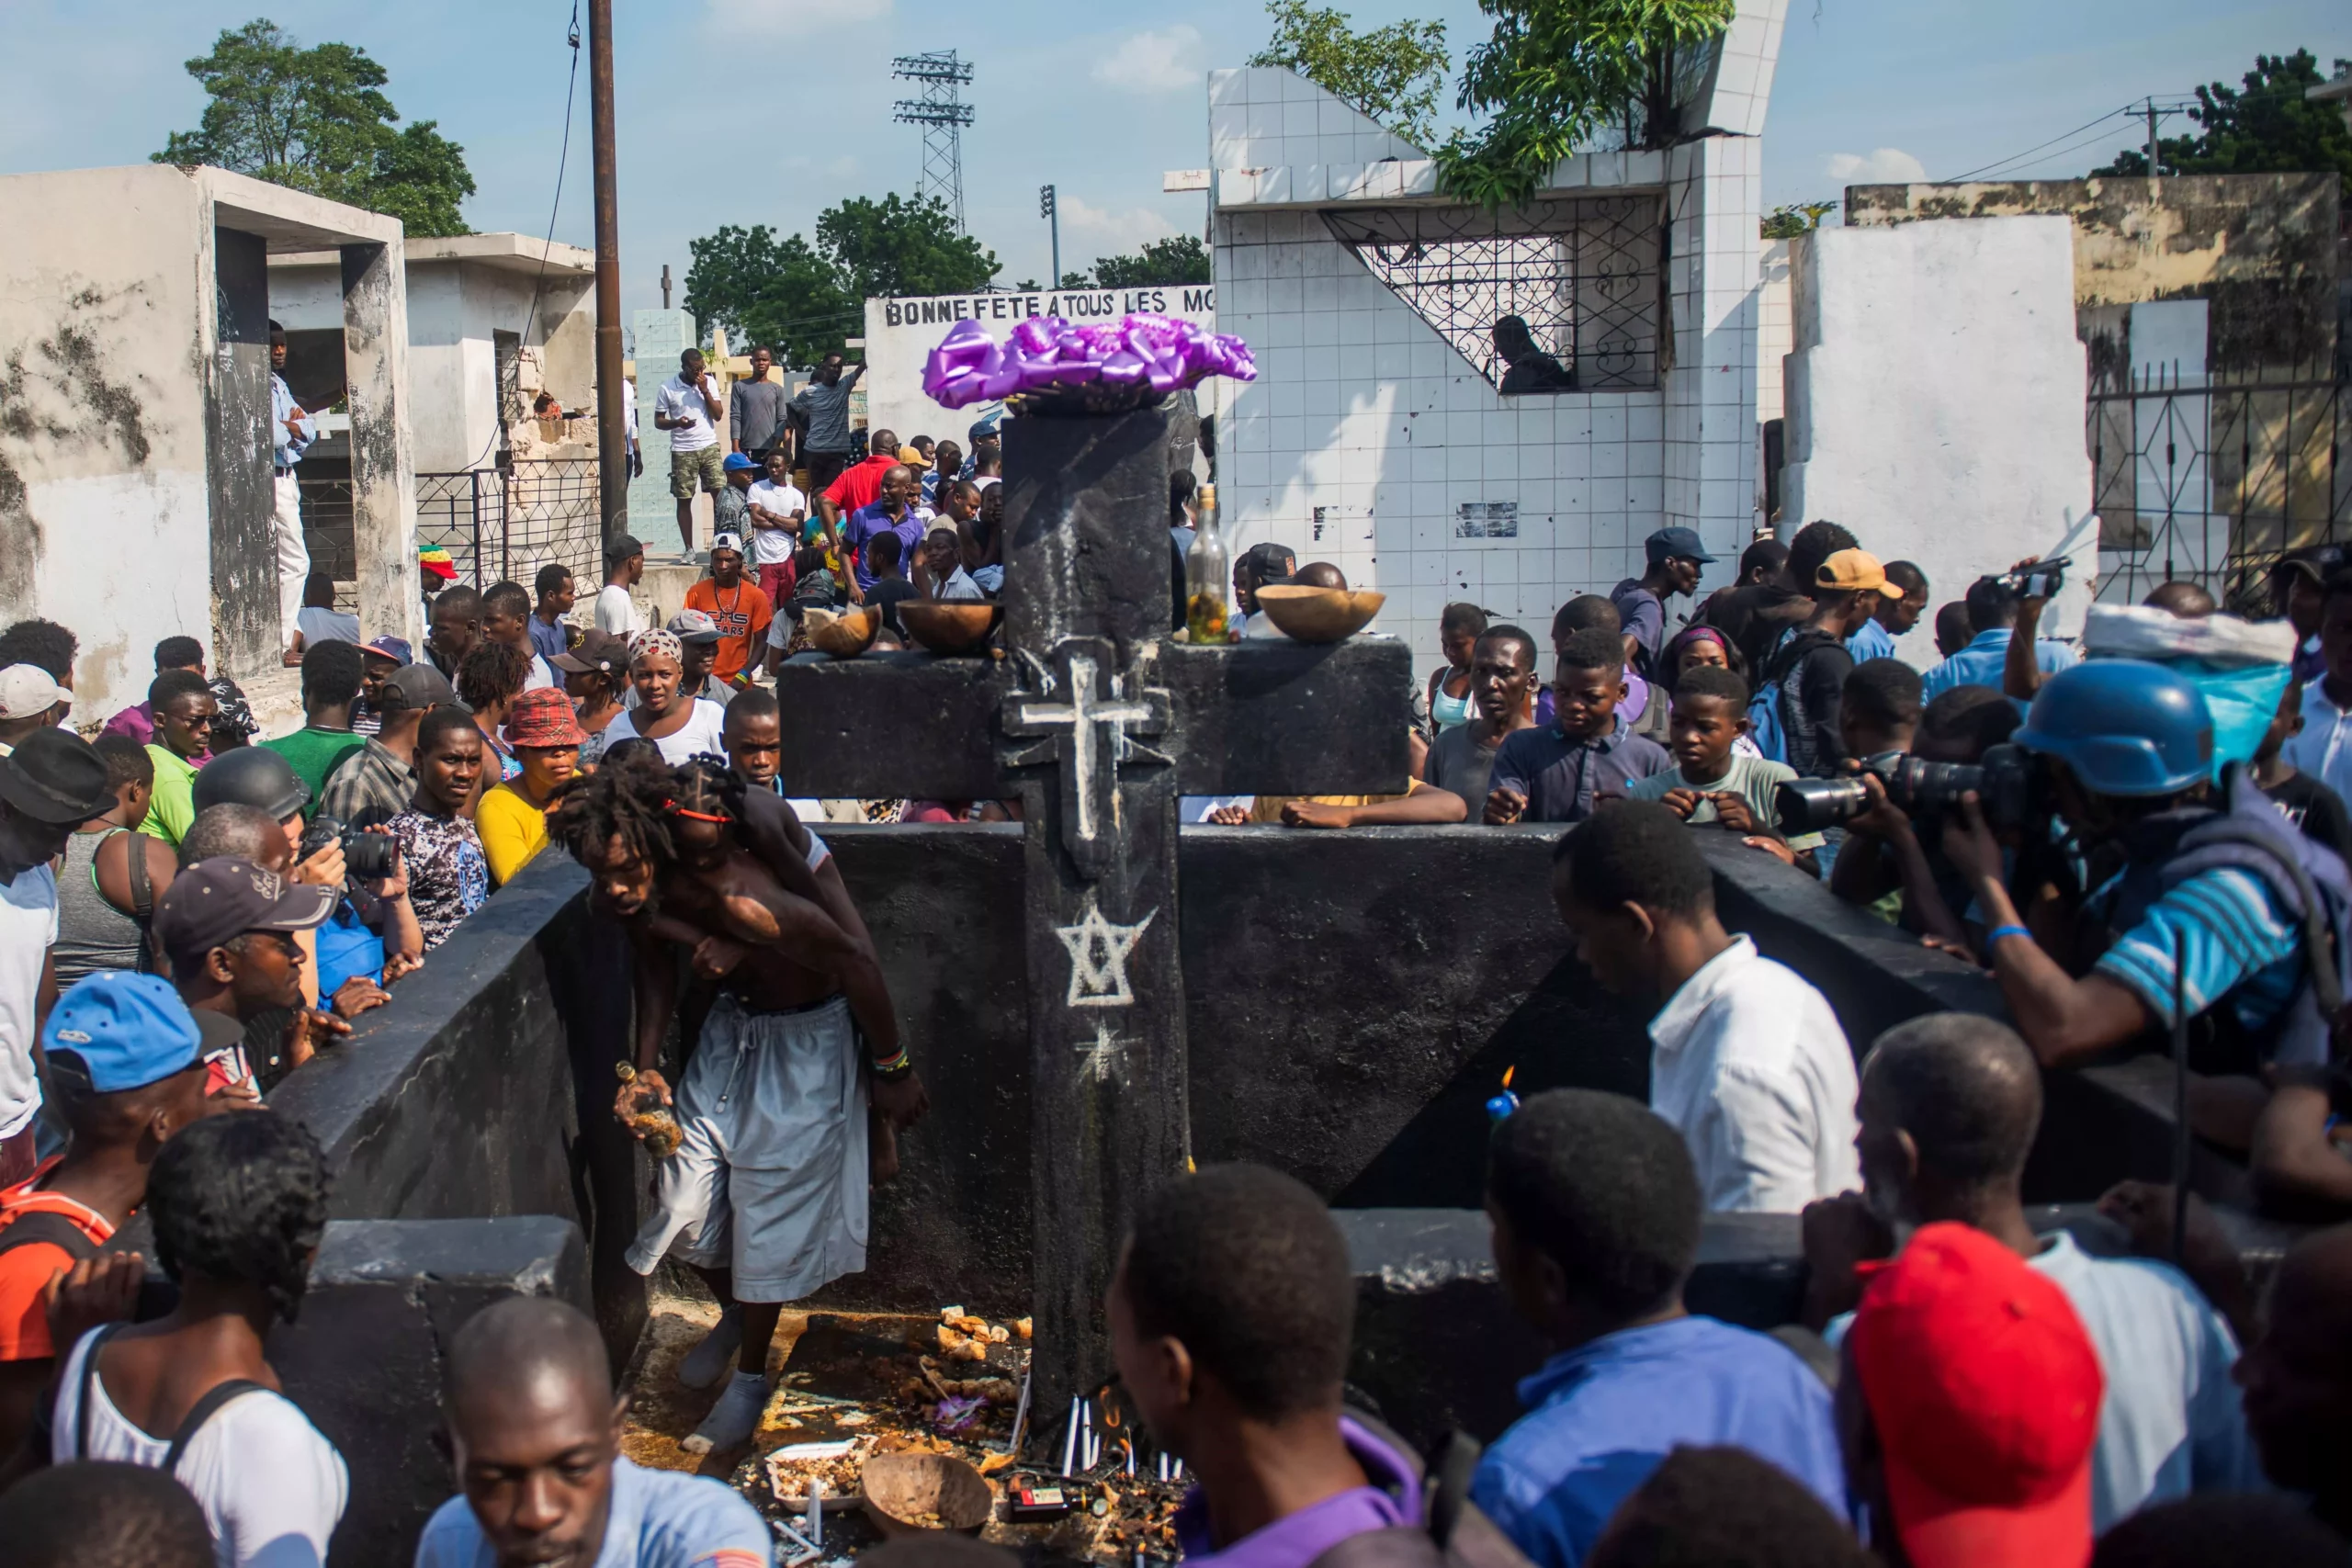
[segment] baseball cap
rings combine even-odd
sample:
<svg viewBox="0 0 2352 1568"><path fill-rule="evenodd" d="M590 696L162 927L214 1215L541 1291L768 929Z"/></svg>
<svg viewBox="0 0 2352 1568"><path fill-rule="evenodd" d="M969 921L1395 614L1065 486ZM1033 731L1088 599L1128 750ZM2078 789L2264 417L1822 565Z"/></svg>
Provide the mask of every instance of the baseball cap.
<svg viewBox="0 0 2352 1568"><path fill-rule="evenodd" d="M898 449L897 457L900 463L914 466L922 466L923 459L919 449L910 445L903 445Z"/></svg>
<svg viewBox="0 0 2352 1568"><path fill-rule="evenodd" d="M579 644L564 652L551 657L548 661L554 668L571 672L618 674L626 672L629 661L627 640L599 630L592 629L584 633Z"/></svg>
<svg viewBox="0 0 2352 1568"><path fill-rule="evenodd" d="M45 714L61 702L71 704L73 694L56 682L44 669L29 663L18 663L0 670L0 719L24 719Z"/></svg>
<svg viewBox="0 0 2352 1568"><path fill-rule="evenodd" d="M1921 1228L1894 1260L1867 1269L1869 1282L1846 1340L1879 1440L1894 1529L1915 1568L1963 1568L1984 1563L2029 1563L2081 1568L2091 1546L2091 1461L2105 1387L2098 1356L2065 1293L2002 1242L1971 1226L1945 1221Z"/></svg>
<svg viewBox="0 0 2352 1568"><path fill-rule="evenodd" d="M2344 545L2323 544L2291 550L2283 555L2272 568L2273 574L2298 574L2307 577L2315 584L2324 584L2328 577L2345 566L2352 555Z"/></svg>
<svg viewBox="0 0 2352 1568"><path fill-rule="evenodd" d="M317 928L330 917L340 896L337 888L288 883L277 874L240 857L214 857L184 868L158 900L153 919L155 936L175 965L190 961L249 931L290 931Z"/></svg>
<svg viewBox="0 0 2352 1568"><path fill-rule="evenodd" d="M714 536L711 547L712 551L727 550L739 554L743 553L744 547L741 536L732 531L720 531Z"/></svg>
<svg viewBox="0 0 2352 1568"><path fill-rule="evenodd" d="M17 742L11 754L0 760L0 797L14 810L50 826L78 826L107 807L114 798L107 781L106 764L89 742L69 729L43 726Z"/></svg>
<svg viewBox="0 0 2352 1568"><path fill-rule="evenodd" d="M546 749L580 746L586 738L577 722L570 700L559 687L543 687L526 692L511 709L506 725L510 743L516 748Z"/></svg>
<svg viewBox="0 0 2352 1568"><path fill-rule="evenodd" d="M625 533L616 536L605 547L603 555L608 570L645 552L642 543L633 536Z"/></svg>
<svg viewBox="0 0 2352 1568"><path fill-rule="evenodd" d="M393 660L398 664L404 666L413 661L412 646L403 638L388 635L381 635L363 644L363 651Z"/></svg>
<svg viewBox="0 0 2352 1568"><path fill-rule="evenodd" d="M935 517L926 525L925 537L942 533L955 537L959 533L958 526L953 518L942 514Z"/></svg>
<svg viewBox="0 0 2352 1568"><path fill-rule="evenodd" d="M967 440L976 441L999 438L998 420L995 414L970 424L967 430Z"/></svg>
<svg viewBox="0 0 2352 1568"><path fill-rule="evenodd" d="M457 699L449 681L430 663L410 663L387 675L381 684L383 698L379 710L385 714L428 709L433 706L455 704Z"/></svg>
<svg viewBox="0 0 2352 1568"><path fill-rule="evenodd" d="M203 1058L203 1037L196 1019L170 983L163 977L117 970L100 970L86 976L58 999L43 1029L43 1044L53 1063L81 1074L98 1093L112 1093L141 1088L198 1066Z"/></svg>
<svg viewBox="0 0 2352 1568"><path fill-rule="evenodd" d="M673 615L668 624L667 631L682 642L714 643L720 639L721 635L714 619L705 612L684 608Z"/></svg>
<svg viewBox="0 0 2352 1568"><path fill-rule="evenodd" d="M722 460L722 470L729 472L756 470L760 466L746 455L739 452L729 452Z"/></svg>
<svg viewBox="0 0 2352 1568"><path fill-rule="evenodd" d="M1874 591L1890 599L1901 599L1904 591L1888 581L1882 564L1876 557L1861 549L1845 549L1831 554L1816 571L1815 585L1824 588L1862 592Z"/></svg>
<svg viewBox="0 0 2352 1568"><path fill-rule="evenodd" d="M1668 526L1654 532L1645 540L1646 558L1651 565L1676 558L1689 559L1703 564L1713 563L1718 558L1706 551L1696 530L1682 526Z"/></svg>

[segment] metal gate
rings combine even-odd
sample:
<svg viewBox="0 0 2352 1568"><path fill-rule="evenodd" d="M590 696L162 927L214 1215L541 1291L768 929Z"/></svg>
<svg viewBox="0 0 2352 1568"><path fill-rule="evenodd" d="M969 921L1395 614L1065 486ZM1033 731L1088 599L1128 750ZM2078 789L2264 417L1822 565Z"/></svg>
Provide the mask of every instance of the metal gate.
<svg viewBox="0 0 2352 1568"><path fill-rule="evenodd" d="M481 589L508 579L530 587L539 567L555 562L569 567L581 588L589 589L602 581L598 462L594 457L516 460L507 467L416 475L418 540L447 549L458 570L457 581Z"/></svg>
<svg viewBox="0 0 2352 1568"><path fill-rule="evenodd" d="M2095 508L2101 521L2098 600L2134 604L2157 582L2185 579L2199 582L2233 611L2269 615L2267 573L2285 550L2352 537L2352 476L2344 460L2351 403L2334 367L2311 367L2301 373L2243 378L2185 378L2165 369L2134 374L2125 389L2092 393L2087 400L2087 443L2094 466Z"/></svg>

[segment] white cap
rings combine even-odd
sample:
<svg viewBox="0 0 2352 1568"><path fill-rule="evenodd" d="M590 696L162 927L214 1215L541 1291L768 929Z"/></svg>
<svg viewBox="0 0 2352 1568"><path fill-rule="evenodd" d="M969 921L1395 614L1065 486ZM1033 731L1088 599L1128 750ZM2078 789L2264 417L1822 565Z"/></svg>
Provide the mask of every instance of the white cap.
<svg viewBox="0 0 2352 1568"><path fill-rule="evenodd" d="M43 715L60 703L72 704L72 694L54 681L43 668L28 663L20 663L0 670L0 720L23 719Z"/></svg>

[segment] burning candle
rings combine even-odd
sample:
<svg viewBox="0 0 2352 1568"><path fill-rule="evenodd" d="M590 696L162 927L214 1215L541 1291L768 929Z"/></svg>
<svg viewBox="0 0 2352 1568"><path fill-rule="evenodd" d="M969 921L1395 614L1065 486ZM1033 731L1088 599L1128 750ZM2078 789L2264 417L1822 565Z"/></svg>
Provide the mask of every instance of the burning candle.
<svg viewBox="0 0 2352 1568"><path fill-rule="evenodd" d="M1509 1116L1520 1107L1521 1101L1510 1087L1515 1072L1515 1065L1506 1068L1501 1080L1501 1092L1487 1100L1485 1107L1490 1120L1498 1122Z"/></svg>

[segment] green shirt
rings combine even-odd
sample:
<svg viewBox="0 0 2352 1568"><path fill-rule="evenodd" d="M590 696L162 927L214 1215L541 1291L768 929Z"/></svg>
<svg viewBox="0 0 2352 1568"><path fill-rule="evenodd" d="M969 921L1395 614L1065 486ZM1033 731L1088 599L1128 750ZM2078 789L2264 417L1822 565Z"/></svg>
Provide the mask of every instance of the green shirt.
<svg viewBox="0 0 2352 1568"><path fill-rule="evenodd" d="M346 757L364 749L366 739L351 730L308 727L292 734L261 743L284 757L307 788L306 811L314 810L326 779Z"/></svg>
<svg viewBox="0 0 2352 1568"><path fill-rule="evenodd" d="M1679 767L1630 783L1625 792L1629 798L1660 802L1668 792L1679 789L1701 790L1708 793L1735 792L1744 796L1757 823L1779 833L1781 828L1775 800L1776 785L1797 777L1793 768L1761 758L1733 753L1728 772L1720 779L1702 786L1686 781ZM1717 808L1711 800L1702 799L1686 820L1696 826L1716 821ZM1801 852L1820 847L1826 841L1819 833L1786 837L1790 849Z"/></svg>
<svg viewBox="0 0 2352 1568"><path fill-rule="evenodd" d="M141 825L141 831L162 838L176 848L192 822L195 813L192 798L193 781L198 770L190 762L164 746L150 743L145 749L153 764L154 784L149 814Z"/></svg>

